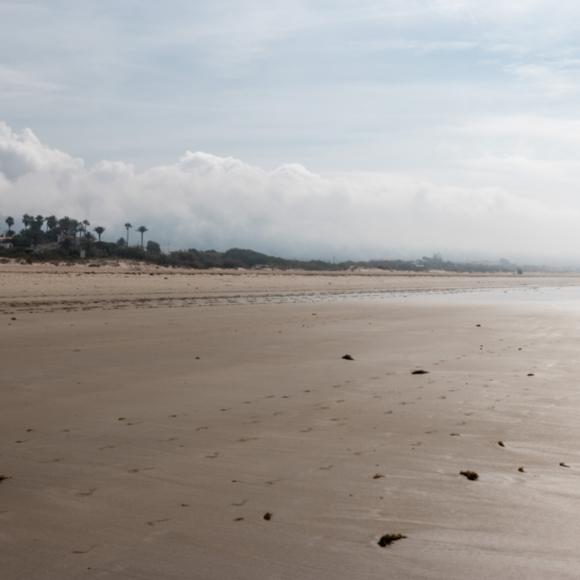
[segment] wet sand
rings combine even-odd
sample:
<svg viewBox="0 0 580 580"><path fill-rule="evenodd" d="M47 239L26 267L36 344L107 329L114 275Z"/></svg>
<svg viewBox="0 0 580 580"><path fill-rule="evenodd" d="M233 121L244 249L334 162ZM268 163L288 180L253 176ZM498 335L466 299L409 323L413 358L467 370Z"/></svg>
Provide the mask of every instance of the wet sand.
<svg viewBox="0 0 580 580"><path fill-rule="evenodd" d="M338 300L221 303L139 301L110 305L108 295L86 310L100 290L87 290L94 275L75 276L79 283L63 292L57 284L47 307L46 289L28 289L26 304L13 304L22 289L14 276L28 284L46 274L3 273L0 299L2 420L0 427L0 495L0 557L3 579L114 579L399 578L404 579L577 578L580 570L579 541L580 414L579 363L580 308L550 308L540 301L519 300L518 290L508 300L478 299L483 293L381 298L351 294ZM133 276L131 290L142 298L149 293L139 283L147 277ZM281 289L294 295L312 280L299 279ZM382 548L377 544L384 534L401 534L405 537ZM231 293L248 297L268 294L237 287ZM478 479L470 482L460 471L476 471ZM230 295L221 286L215 281L215 294ZM555 281L563 286L576 284L573 278ZM263 277L269 288L282 283ZM107 284L127 289L111 278Z"/></svg>

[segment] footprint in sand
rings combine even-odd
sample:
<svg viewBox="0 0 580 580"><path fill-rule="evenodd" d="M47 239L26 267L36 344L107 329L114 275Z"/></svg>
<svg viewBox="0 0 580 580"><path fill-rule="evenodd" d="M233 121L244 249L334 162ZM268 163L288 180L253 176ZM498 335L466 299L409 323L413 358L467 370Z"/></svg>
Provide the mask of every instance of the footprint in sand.
<svg viewBox="0 0 580 580"><path fill-rule="evenodd" d="M83 497L88 497L93 495L97 490L97 488L90 488L86 491L80 491L75 494L76 496Z"/></svg>
<svg viewBox="0 0 580 580"><path fill-rule="evenodd" d="M161 523L163 523L171 520L168 518L164 518L162 519L150 520L146 522L146 525L153 527Z"/></svg>
<svg viewBox="0 0 580 580"><path fill-rule="evenodd" d="M71 553L77 555L87 554L98 546L94 545L83 550L81 549L72 550Z"/></svg>
<svg viewBox="0 0 580 580"><path fill-rule="evenodd" d="M244 499L239 502L232 502L230 505L237 507L242 507L248 503L249 499Z"/></svg>

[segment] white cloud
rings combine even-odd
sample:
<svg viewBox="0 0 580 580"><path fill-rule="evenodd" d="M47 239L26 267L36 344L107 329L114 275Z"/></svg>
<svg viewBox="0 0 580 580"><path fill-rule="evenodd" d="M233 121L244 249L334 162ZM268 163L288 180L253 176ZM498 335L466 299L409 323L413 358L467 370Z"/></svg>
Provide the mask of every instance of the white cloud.
<svg viewBox="0 0 580 580"><path fill-rule="evenodd" d="M402 174L352 173L315 174L298 164L287 164L270 171L234 159L189 151L177 162L137 172L129 163L104 161L88 167L80 160L42 144L30 129L18 134L5 125L0 125L0 194L2 219L8 215L19 217L24 213L70 215L107 228L105 239L115 239L122 234L122 223L146 224L152 238L171 248L188 247L224 249L235 246L252 248L289 257L319 257L356 258L416 256L439 250L456 257L477 256L519 258L572 258L580 244L580 202L572 201L564 208L551 203L549 194L529 198L498 185L450 187ZM580 164L568 168L565 179L559 181L554 168L520 159L519 177L528 171L532 180L545 175L555 180L554 184L574 188L573 177L580 179ZM475 174L499 170L502 160L492 159L466 168ZM503 166L504 176L497 181L508 183L513 167Z"/></svg>
<svg viewBox="0 0 580 580"><path fill-rule="evenodd" d="M551 66L543 64L527 63L529 64L514 64L506 66L506 70L515 76L516 79L525 83L534 90L538 91L549 97L560 97L577 94L580 90L580 79L577 68L564 67L560 65L556 66Z"/></svg>
<svg viewBox="0 0 580 580"><path fill-rule="evenodd" d="M59 84L34 77L28 73L5 66L0 64L0 98L18 98L26 96L52 93L63 90L63 86Z"/></svg>
<svg viewBox="0 0 580 580"><path fill-rule="evenodd" d="M27 174L40 171L57 172L79 169L82 165L82 161L74 158L63 152L49 148L42 144L30 129L26 129L20 134L13 132L11 128L4 123L0 122L0 173L10 180L15 180Z"/></svg>

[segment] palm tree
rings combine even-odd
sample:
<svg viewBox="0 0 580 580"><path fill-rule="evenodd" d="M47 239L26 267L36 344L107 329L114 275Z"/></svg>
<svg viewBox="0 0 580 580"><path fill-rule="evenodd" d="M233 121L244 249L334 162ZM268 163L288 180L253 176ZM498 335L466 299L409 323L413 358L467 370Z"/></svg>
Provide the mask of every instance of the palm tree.
<svg viewBox="0 0 580 580"><path fill-rule="evenodd" d="M144 232L145 234L148 230L146 226L141 225L137 230L141 235L141 247L143 250L143 240Z"/></svg>
<svg viewBox="0 0 580 580"><path fill-rule="evenodd" d="M46 217L45 220L46 226L48 230L54 230L58 224L57 218L53 215Z"/></svg>
<svg viewBox="0 0 580 580"><path fill-rule="evenodd" d="M33 217L28 214L24 214L22 217L22 221L24 225L25 229L27 229L33 223L34 219Z"/></svg>
<svg viewBox="0 0 580 580"><path fill-rule="evenodd" d="M97 233L98 237L98 241L100 244L101 240L101 235L104 233L105 229L105 228L101 226L98 226L94 228L94 231Z"/></svg>
<svg viewBox="0 0 580 580"><path fill-rule="evenodd" d="M8 229L7 234L9 235L13 234L12 227L14 224L14 218L10 216L8 216L5 221L6 225L7 223Z"/></svg>
<svg viewBox="0 0 580 580"><path fill-rule="evenodd" d="M64 235L70 235L72 227L72 219L67 216L64 217L59 219L58 222L58 226L60 230L60 232Z"/></svg>
<svg viewBox="0 0 580 580"><path fill-rule="evenodd" d="M133 227L131 223L127 222L124 227L126 228L127 234L126 239L127 237L127 246L129 246L129 230Z"/></svg>

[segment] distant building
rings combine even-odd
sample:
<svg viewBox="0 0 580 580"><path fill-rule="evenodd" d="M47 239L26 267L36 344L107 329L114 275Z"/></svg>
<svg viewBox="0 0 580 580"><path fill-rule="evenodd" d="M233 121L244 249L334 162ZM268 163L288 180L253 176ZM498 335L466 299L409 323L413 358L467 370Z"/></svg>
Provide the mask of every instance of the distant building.
<svg viewBox="0 0 580 580"><path fill-rule="evenodd" d="M14 243L12 237L6 236L0 236L0 248L6 249L10 249L14 247Z"/></svg>

